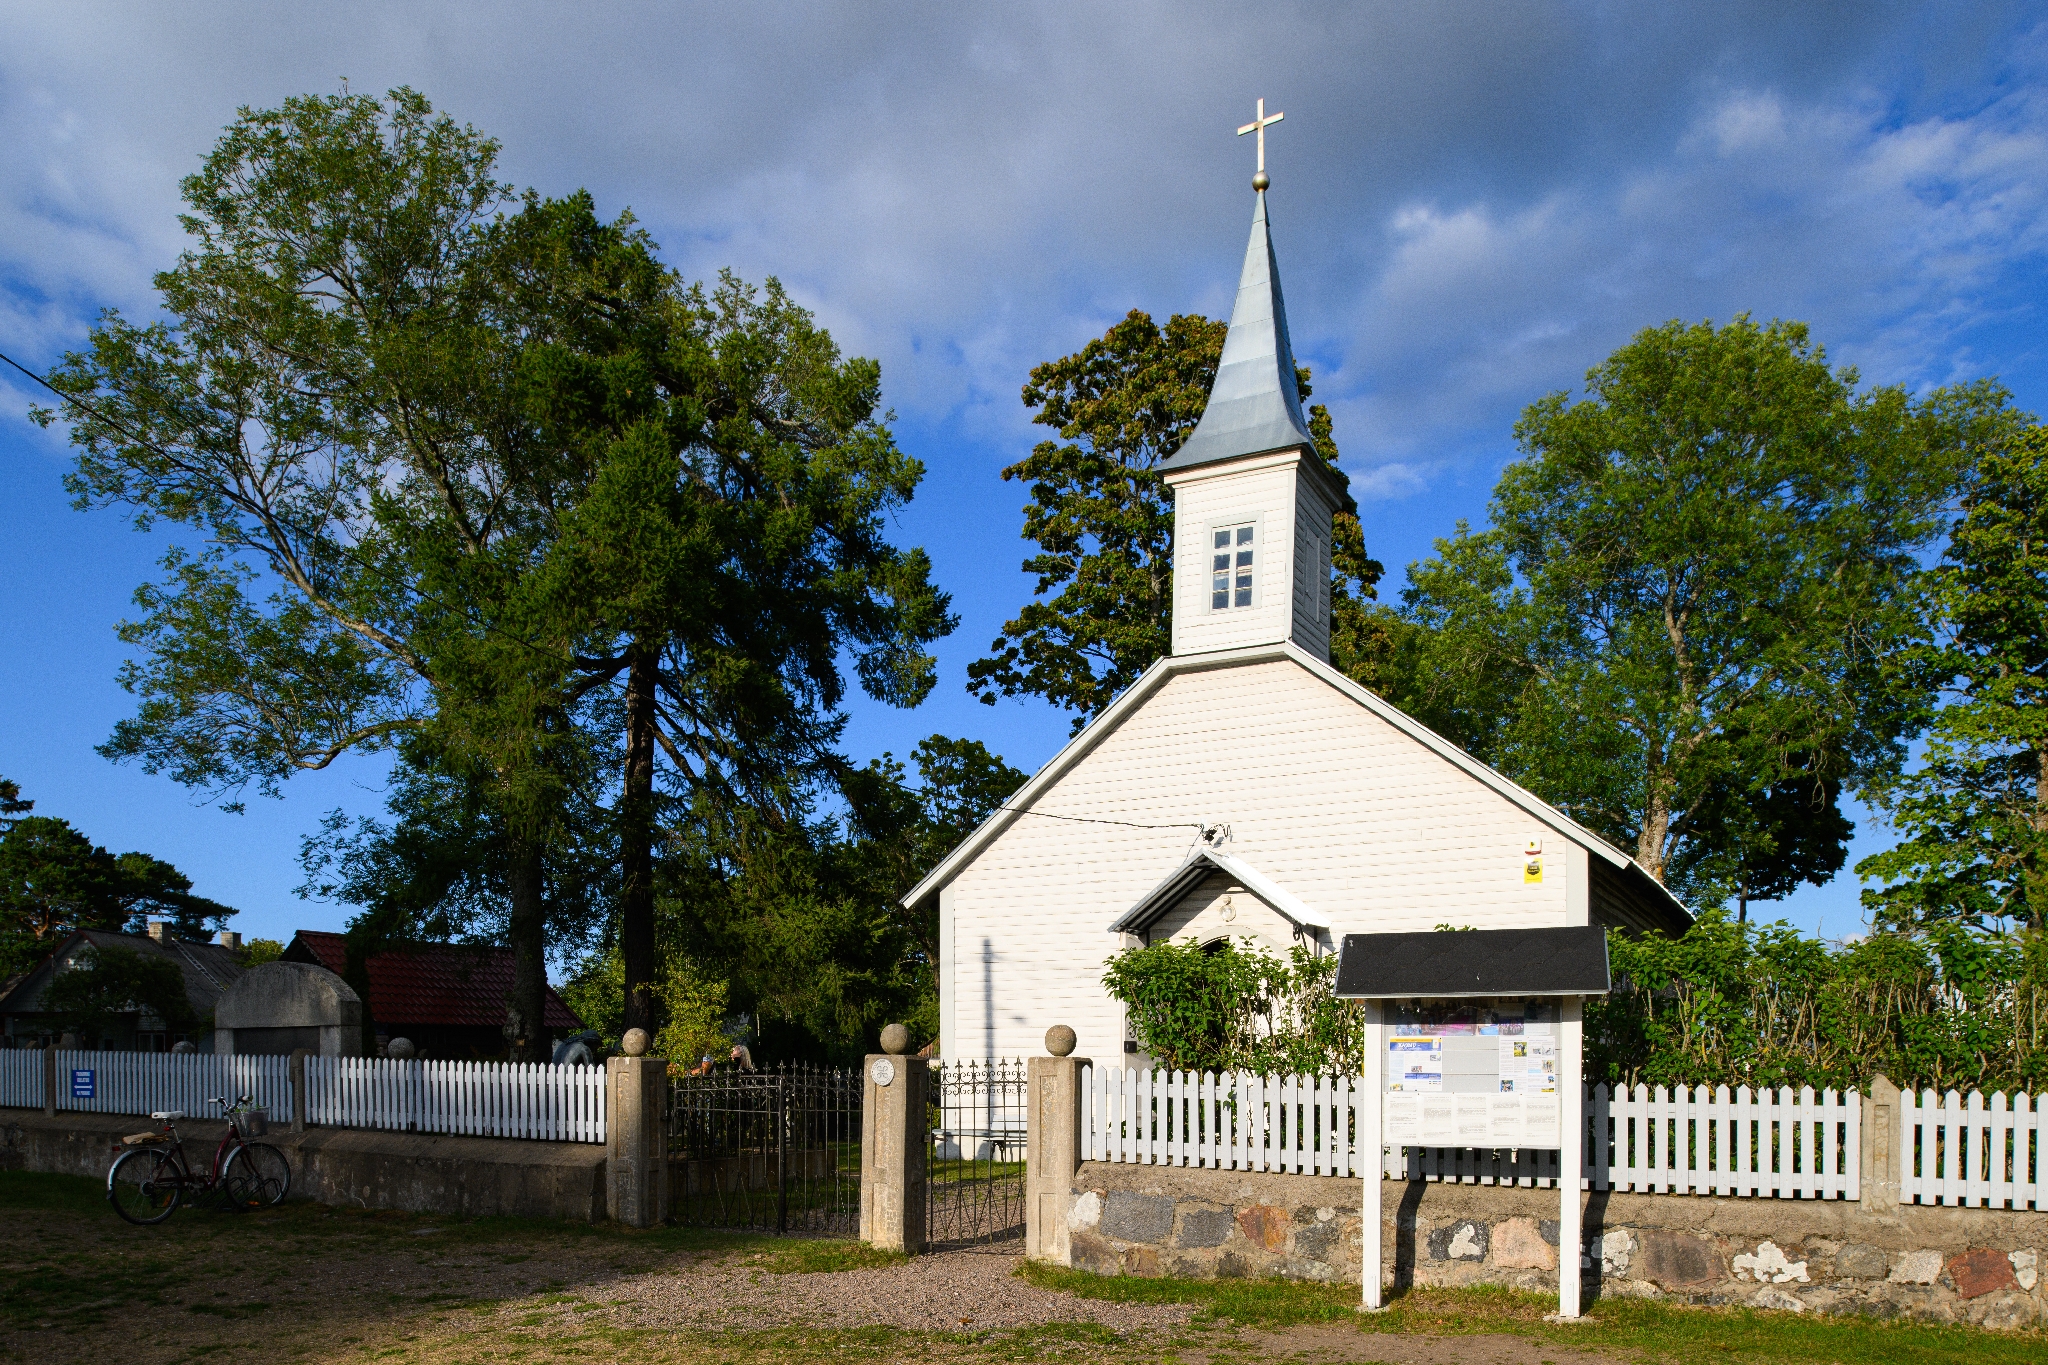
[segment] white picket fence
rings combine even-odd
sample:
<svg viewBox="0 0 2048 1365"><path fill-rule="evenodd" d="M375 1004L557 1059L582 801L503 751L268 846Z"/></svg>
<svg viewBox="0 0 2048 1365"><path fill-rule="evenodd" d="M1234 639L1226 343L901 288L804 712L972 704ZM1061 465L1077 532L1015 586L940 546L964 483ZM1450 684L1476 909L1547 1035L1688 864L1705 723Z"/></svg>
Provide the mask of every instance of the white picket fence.
<svg viewBox="0 0 2048 1365"><path fill-rule="evenodd" d="M41 1052L10 1049L0 1051L0 1107L40 1107L43 1103L43 1058Z"/></svg>
<svg viewBox="0 0 2048 1365"><path fill-rule="evenodd" d="M308 1121L321 1125L434 1133L599 1143L606 1140L606 1072L602 1066L588 1066L370 1058L307 1057Z"/></svg>
<svg viewBox="0 0 2048 1365"><path fill-rule="evenodd" d="M212 1101L250 1095L258 1106L268 1106L274 1118L290 1116L292 1099L288 1056L148 1053L57 1050L57 1106L60 1110L137 1115L176 1110L200 1119L219 1117L223 1108ZM42 1104L42 1054L18 1053L35 1064L33 1105Z"/></svg>
<svg viewBox="0 0 2048 1365"><path fill-rule="evenodd" d="M2048 1135L2042 1112L2048 1108L2048 1094L2038 1096L1970 1093L1966 1098L1953 1090L1939 1096L1933 1090L1900 1092L1900 1199L1902 1203L2019 1210L2048 1209L2043 1193Z"/></svg>
<svg viewBox="0 0 2048 1365"><path fill-rule="evenodd" d="M1774 1198L1858 1199L1861 1101L1854 1092L1638 1087L1616 1093L1603 1085L1588 1088L1582 1188ZM1081 1124L1085 1160L1357 1177L1369 1159L1357 1140L1357 1078L1143 1071L1084 1067ZM1559 1161L1554 1150L1503 1151L1406 1147L1382 1151L1383 1171L1392 1178L1487 1184L1555 1186Z"/></svg>
<svg viewBox="0 0 2048 1365"><path fill-rule="evenodd" d="M1252 1074L1139 1070L1085 1066L1081 1098L1082 1151L1085 1159L1109 1162L1328 1175L1355 1175L1355 1095L1359 1082L1349 1077L1256 1076Z"/></svg>
<svg viewBox="0 0 2048 1365"><path fill-rule="evenodd" d="M1717 1087L1636 1088L1611 1095L1603 1084L1588 1090L1589 1139L1585 1148L1587 1187L1650 1193L1725 1195L1744 1197L1854 1200L1860 1197L1861 1097L1855 1092Z"/></svg>

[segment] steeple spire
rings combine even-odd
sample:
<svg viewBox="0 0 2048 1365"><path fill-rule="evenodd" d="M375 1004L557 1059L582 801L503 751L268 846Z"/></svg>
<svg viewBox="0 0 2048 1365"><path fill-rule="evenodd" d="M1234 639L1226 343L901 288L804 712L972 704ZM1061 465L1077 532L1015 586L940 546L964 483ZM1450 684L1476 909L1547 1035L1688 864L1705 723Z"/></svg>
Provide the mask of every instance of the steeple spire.
<svg viewBox="0 0 2048 1365"><path fill-rule="evenodd" d="M1203 416L1187 440L1160 468L1174 470L1241 456L1312 444L1302 412L1279 275L1268 230L1262 146L1255 210L1239 286L1217 372ZM1265 127L1281 115L1264 116L1262 100L1259 119L1239 132L1257 131L1262 145Z"/></svg>

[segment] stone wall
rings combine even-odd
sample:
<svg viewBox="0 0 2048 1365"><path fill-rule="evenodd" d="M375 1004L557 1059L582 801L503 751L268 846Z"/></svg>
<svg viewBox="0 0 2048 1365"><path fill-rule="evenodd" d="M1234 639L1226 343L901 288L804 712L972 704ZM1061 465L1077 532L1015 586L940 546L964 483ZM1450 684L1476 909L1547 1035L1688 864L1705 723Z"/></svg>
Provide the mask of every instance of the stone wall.
<svg viewBox="0 0 2048 1365"><path fill-rule="evenodd" d="M1745 1304L1768 1309L1971 1322L2001 1329L2048 1323L2048 1286L2039 1274L2048 1244L2048 1214L1863 1203L1595 1193L1585 1195L1585 1244L1579 1251L1588 1301L1603 1295L1666 1298L1701 1304ZM1068 1218L1072 1264L1099 1273L1204 1278L1252 1275L1359 1284L1361 1191L1358 1180L1084 1162L1077 1168ZM1554 1293L1559 1252L1556 1191L1418 1182L1390 1182L1384 1192L1384 1282L1392 1286L1495 1284Z"/></svg>
<svg viewBox="0 0 2048 1365"><path fill-rule="evenodd" d="M332 1204L467 1216L512 1216L597 1221L606 1217L606 1147L598 1145L317 1128L294 1134L279 1125L264 1139L284 1152L293 1170L292 1196ZM50 1117L36 1110L0 1109L0 1169L46 1171L104 1179L120 1136L153 1127L148 1118L66 1112ZM188 1161L197 1169L209 1165L225 1123L188 1121L179 1125Z"/></svg>

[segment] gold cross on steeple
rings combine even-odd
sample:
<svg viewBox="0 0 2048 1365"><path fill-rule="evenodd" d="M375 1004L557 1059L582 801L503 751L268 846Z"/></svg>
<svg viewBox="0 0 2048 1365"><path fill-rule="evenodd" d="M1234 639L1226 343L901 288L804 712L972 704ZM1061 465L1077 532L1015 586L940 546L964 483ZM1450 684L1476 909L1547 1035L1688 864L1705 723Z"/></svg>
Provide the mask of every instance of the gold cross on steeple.
<svg viewBox="0 0 2048 1365"><path fill-rule="evenodd" d="M1269 116L1265 113L1263 97L1257 99L1257 108L1255 120L1237 129L1238 136L1257 132L1257 172L1254 179L1254 188L1263 192L1269 182L1265 169L1265 151L1264 140L1266 127L1284 119L1284 113L1276 112Z"/></svg>

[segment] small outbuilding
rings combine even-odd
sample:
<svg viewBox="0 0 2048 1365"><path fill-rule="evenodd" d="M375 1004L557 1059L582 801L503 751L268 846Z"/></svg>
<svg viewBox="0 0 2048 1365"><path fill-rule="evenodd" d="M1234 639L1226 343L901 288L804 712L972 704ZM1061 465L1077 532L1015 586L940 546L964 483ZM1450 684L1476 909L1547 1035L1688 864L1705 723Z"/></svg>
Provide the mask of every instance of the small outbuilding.
<svg viewBox="0 0 2048 1365"><path fill-rule="evenodd" d="M219 997L215 1007L215 1053L224 1055L289 1053L301 1048L321 1056L355 1056L362 1052L362 1001L340 976L322 966L296 962L276 961L249 968Z"/></svg>
<svg viewBox="0 0 2048 1365"><path fill-rule="evenodd" d="M409 1039L420 1056L438 1059L477 1060L506 1057L509 1044L505 1029L514 975L513 950L497 945L428 942L402 945L370 955L365 965L369 998L365 1003L377 1036ZM336 974L346 971L347 943L342 933L300 929L282 953L283 961L321 966ZM582 1030L583 1024L550 986L545 993L543 1025L549 1041Z"/></svg>

